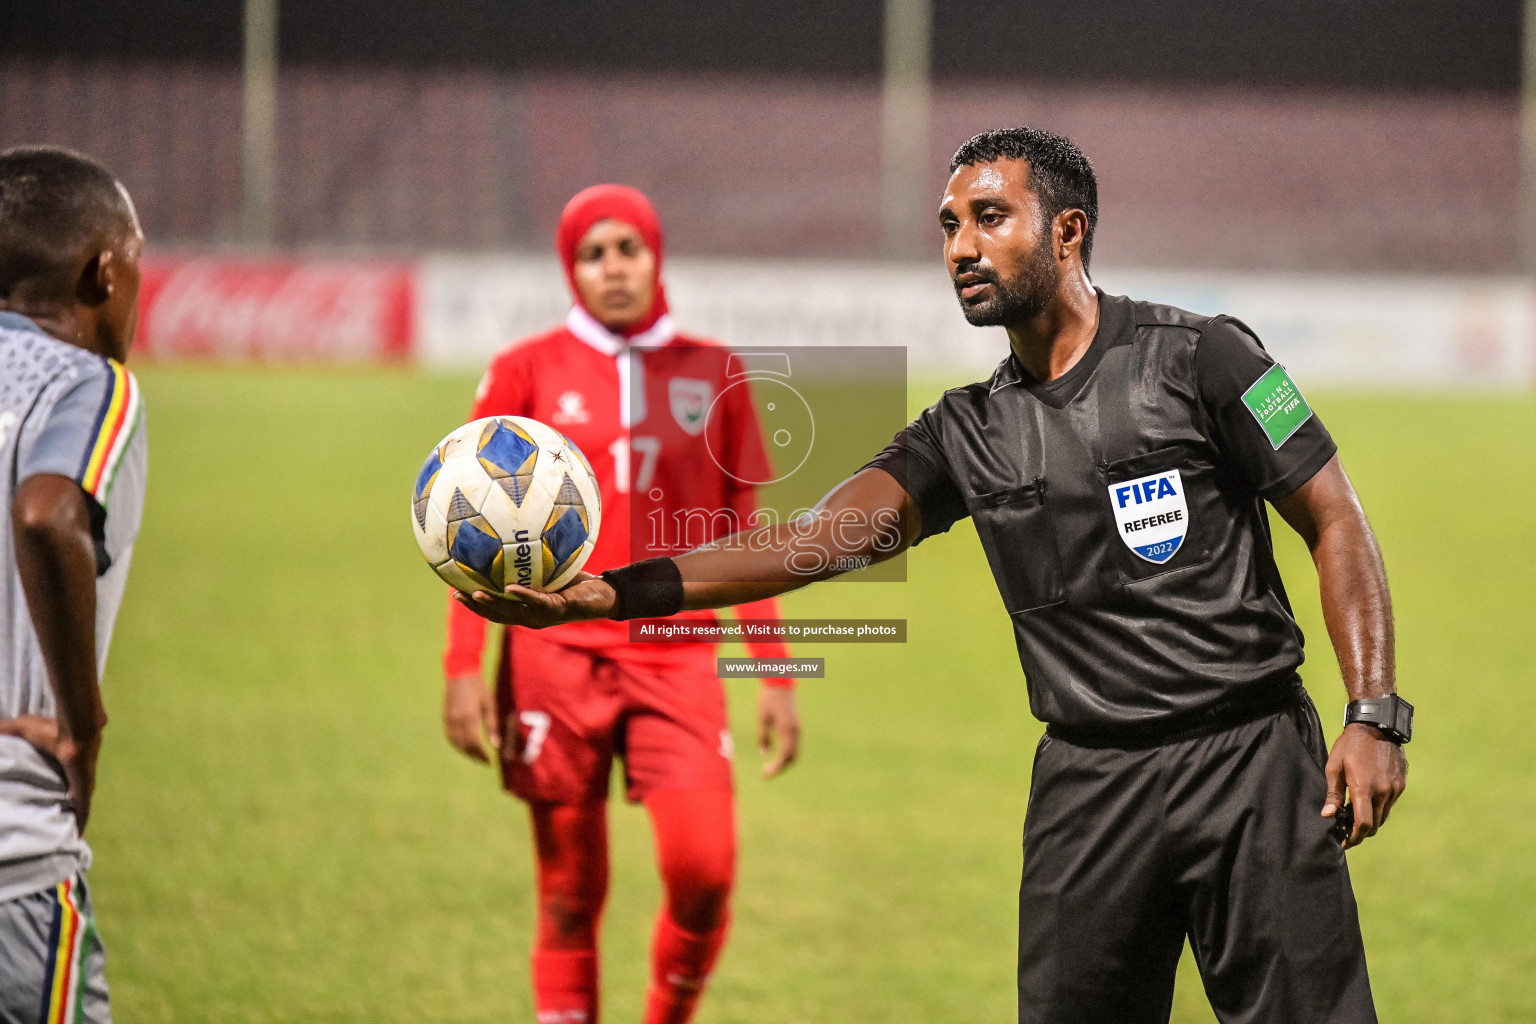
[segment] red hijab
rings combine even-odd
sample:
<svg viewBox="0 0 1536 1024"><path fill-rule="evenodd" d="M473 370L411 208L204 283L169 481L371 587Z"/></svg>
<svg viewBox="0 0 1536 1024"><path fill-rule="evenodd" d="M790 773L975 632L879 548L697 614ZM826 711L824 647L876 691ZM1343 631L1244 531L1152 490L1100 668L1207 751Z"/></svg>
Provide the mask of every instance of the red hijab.
<svg viewBox="0 0 1536 1024"><path fill-rule="evenodd" d="M646 317L616 333L629 338L650 329L668 310L661 274L663 259L663 242L661 225L654 209L644 194L632 187L613 184L602 184L587 188L575 195L564 207L556 232L556 246L574 301L586 308L574 277L576 250L582 238L598 222L608 219L618 220L634 228L656 256L655 288L652 306Z"/></svg>

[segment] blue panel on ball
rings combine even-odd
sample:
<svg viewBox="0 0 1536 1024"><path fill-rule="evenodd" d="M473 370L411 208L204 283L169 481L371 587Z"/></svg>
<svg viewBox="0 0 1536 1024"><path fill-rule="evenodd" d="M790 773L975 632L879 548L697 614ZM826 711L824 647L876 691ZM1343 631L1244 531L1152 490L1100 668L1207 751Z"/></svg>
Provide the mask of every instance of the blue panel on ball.
<svg viewBox="0 0 1536 1024"><path fill-rule="evenodd" d="M461 522L456 531L449 549L450 556L456 561L485 578L491 578L495 559L503 551L499 538L478 528L470 522Z"/></svg>
<svg viewBox="0 0 1536 1024"><path fill-rule="evenodd" d="M586 471L589 478L595 481L596 477L590 464L580 449L571 441L569 437L561 433L560 435L567 445L572 453L576 456Z"/></svg>
<svg viewBox="0 0 1536 1024"><path fill-rule="evenodd" d="M442 461L438 450L434 449L423 466L418 476L415 487L414 496L417 501L424 498L435 476L442 466Z"/></svg>
<svg viewBox="0 0 1536 1024"><path fill-rule="evenodd" d="M483 440L477 455L488 470L494 467L509 475L516 475L522 472L531 472L531 467L527 465L537 451L536 443L521 430L498 421Z"/></svg>
<svg viewBox="0 0 1536 1024"><path fill-rule="evenodd" d="M554 523L547 527L543 535L543 540L556 566L563 566L571 555L575 553L587 539L588 527L581 512L576 507L567 507L565 511Z"/></svg>

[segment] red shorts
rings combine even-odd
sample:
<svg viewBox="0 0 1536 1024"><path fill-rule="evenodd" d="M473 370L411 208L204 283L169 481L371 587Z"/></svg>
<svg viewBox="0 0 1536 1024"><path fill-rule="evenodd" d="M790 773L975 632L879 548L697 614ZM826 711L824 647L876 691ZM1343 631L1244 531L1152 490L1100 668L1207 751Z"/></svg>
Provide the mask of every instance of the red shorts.
<svg viewBox="0 0 1536 1024"><path fill-rule="evenodd" d="M593 648L567 646L540 632L510 627L506 632L497 682L497 705L503 721L514 711L524 742L521 756L502 763L505 789L525 800L578 803L606 800L613 756L623 758L628 799L639 802L651 791L687 789L732 789L732 748L723 689L718 679L714 644Z"/></svg>

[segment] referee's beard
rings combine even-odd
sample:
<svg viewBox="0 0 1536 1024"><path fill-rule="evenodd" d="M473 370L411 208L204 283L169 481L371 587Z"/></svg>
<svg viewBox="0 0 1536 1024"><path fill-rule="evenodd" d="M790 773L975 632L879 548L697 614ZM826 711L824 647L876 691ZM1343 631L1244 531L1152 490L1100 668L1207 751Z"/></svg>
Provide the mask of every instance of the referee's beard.
<svg viewBox="0 0 1536 1024"><path fill-rule="evenodd" d="M960 302L965 319L973 326L1005 326L1031 320L1045 311L1057 289L1059 274L1053 250L1051 231L1043 231L1035 248L1028 255L1019 273L1004 280L992 265L984 259L958 267L956 272L983 278L994 286L985 297L969 301L961 296ZM956 283L955 288L958 296L962 288Z"/></svg>

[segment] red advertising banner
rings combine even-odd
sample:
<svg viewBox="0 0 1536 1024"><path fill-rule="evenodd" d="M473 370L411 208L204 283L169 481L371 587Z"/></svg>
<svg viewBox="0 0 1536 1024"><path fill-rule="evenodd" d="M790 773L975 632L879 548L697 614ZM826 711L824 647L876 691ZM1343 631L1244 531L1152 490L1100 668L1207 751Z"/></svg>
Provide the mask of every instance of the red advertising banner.
<svg viewBox="0 0 1536 1024"><path fill-rule="evenodd" d="M410 358L414 331L415 269L410 263L207 258L145 261L136 355L169 359L227 359L275 362L359 362L402 361Z"/></svg>

